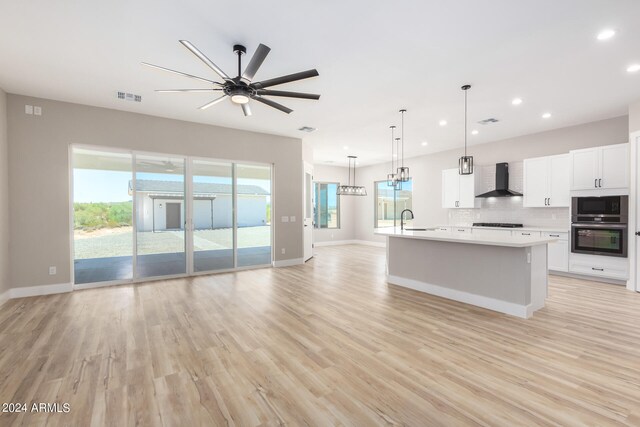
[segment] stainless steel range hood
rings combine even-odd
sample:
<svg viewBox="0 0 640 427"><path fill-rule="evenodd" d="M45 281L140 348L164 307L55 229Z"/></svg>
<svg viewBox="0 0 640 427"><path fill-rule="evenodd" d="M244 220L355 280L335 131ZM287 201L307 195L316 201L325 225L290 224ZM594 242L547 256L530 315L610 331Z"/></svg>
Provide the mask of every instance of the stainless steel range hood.
<svg viewBox="0 0 640 427"><path fill-rule="evenodd" d="M505 197L522 196L522 194L509 189L509 180L508 163L496 163L496 183L495 190L494 190L475 196L480 198L499 197Z"/></svg>

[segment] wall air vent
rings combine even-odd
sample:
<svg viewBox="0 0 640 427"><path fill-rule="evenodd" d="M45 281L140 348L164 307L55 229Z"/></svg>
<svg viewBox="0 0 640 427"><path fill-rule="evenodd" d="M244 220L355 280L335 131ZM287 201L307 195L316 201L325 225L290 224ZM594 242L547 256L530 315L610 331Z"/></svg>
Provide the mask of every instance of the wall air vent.
<svg viewBox="0 0 640 427"><path fill-rule="evenodd" d="M480 123L478 124L485 125L495 123L497 123L499 120L495 118L487 118L489 119L485 119L477 122Z"/></svg>
<svg viewBox="0 0 640 427"><path fill-rule="evenodd" d="M141 95L136 95L131 93L127 93L118 91L117 94L117 98L122 100L138 102L141 102L142 98Z"/></svg>
<svg viewBox="0 0 640 427"><path fill-rule="evenodd" d="M304 126L300 128L297 130L304 132L310 133L316 130L316 128L308 126Z"/></svg>

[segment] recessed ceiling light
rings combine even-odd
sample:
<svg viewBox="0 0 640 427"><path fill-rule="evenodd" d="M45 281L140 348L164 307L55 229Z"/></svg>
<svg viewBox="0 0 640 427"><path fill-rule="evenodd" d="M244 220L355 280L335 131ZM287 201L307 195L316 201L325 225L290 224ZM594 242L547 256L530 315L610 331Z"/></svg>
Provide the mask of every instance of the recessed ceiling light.
<svg viewBox="0 0 640 427"><path fill-rule="evenodd" d="M517 106L518 105L522 104L523 100L520 98L515 98L512 100L512 104Z"/></svg>
<svg viewBox="0 0 640 427"><path fill-rule="evenodd" d="M426 146L429 144L427 143L429 142L425 141L421 143L422 146Z"/></svg>
<svg viewBox="0 0 640 427"><path fill-rule="evenodd" d="M542 116L543 119L547 119L551 117L551 113L547 112L545 113L543 113Z"/></svg>
<svg viewBox="0 0 640 427"><path fill-rule="evenodd" d="M480 132L477 130L472 130L471 134L474 135L476 135Z"/></svg>
<svg viewBox="0 0 640 427"><path fill-rule="evenodd" d="M343 146L344 151L345 150L348 150L349 147L347 146Z"/></svg>
<svg viewBox="0 0 640 427"><path fill-rule="evenodd" d="M616 33L616 31L612 29L604 29L597 35L597 39L602 41L603 40L607 40L613 37Z"/></svg>
<svg viewBox="0 0 640 427"><path fill-rule="evenodd" d="M640 71L640 64L632 64L634 65L630 65L627 69L627 72L632 73L634 73Z"/></svg>
<svg viewBox="0 0 640 427"><path fill-rule="evenodd" d="M439 123L440 126L445 126L447 125L447 121L445 120L440 120Z"/></svg>

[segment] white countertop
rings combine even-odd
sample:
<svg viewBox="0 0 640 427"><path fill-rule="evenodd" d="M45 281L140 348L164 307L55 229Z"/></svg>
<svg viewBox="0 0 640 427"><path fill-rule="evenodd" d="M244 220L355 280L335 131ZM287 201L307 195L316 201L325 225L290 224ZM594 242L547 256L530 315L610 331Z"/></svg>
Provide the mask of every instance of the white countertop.
<svg viewBox="0 0 640 427"><path fill-rule="evenodd" d="M505 227L487 227L483 226L461 225L442 225L439 227L457 227L464 228L483 229L498 230L521 231L535 231L542 232L563 233L567 233L571 230L569 226L566 228L540 227L529 226L513 228Z"/></svg>
<svg viewBox="0 0 640 427"><path fill-rule="evenodd" d="M401 231L399 227L393 228L382 228L374 229L374 234L378 235L403 238L428 240L482 245L497 246L520 248L535 246L550 243L558 240L551 238L542 238L515 236L507 236L500 234L485 236L474 235L473 233L460 235L452 234L447 234L437 231Z"/></svg>

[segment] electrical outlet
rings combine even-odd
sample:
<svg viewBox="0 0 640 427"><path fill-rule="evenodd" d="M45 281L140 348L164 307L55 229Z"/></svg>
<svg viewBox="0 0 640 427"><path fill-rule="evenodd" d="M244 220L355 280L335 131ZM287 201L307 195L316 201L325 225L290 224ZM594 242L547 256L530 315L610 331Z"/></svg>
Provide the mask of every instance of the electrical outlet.
<svg viewBox="0 0 640 427"><path fill-rule="evenodd" d="M49 269L49 275L55 275L57 274L57 270L56 266L50 266Z"/></svg>
<svg viewBox="0 0 640 427"><path fill-rule="evenodd" d="M290 216L290 222L296 222L296 217L294 216Z"/></svg>
<svg viewBox="0 0 640 427"><path fill-rule="evenodd" d="M42 114L42 108L39 106L34 106L33 109L33 114L37 116L41 116Z"/></svg>
<svg viewBox="0 0 640 427"><path fill-rule="evenodd" d="M281 248L281 254L285 255L284 254L286 253L286 249L285 248Z"/></svg>
<svg viewBox="0 0 640 427"><path fill-rule="evenodd" d="M284 223L289 222L289 217L287 216L282 216L281 218L281 222L283 222Z"/></svg>
<svg viewBox="0 0 640 427"><path fill-rule="evenodd" d="M25 114L29 115L33 115L34 111L34 109L32 105L25 105Z"/></svg>

